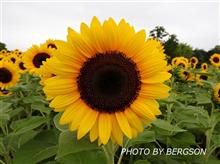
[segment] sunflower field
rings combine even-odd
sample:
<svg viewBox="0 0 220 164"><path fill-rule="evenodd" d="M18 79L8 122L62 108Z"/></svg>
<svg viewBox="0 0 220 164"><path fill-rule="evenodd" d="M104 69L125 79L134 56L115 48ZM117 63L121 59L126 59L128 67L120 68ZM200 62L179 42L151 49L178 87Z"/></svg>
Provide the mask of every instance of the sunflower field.
<svg viewBox="0 0 220 164"><path fill-rule="evenodd" d="M110 164L167 164L219 164L220 155L220 54L214 52L207 61L201 61L199 56L186 57L180 54L176 57L170 58L165 53L164 44L154 37L146 37L145 30L135 31L134 27L122 19L119 23L110 18L101 23L95 16L89 25L82 23L78 32L69 27L66 41L49 39L40 45L34 45L24 52L18 49L10 51L5 49L0 51L0 164ZM201 149L205 153L200 153Z"/></svg>

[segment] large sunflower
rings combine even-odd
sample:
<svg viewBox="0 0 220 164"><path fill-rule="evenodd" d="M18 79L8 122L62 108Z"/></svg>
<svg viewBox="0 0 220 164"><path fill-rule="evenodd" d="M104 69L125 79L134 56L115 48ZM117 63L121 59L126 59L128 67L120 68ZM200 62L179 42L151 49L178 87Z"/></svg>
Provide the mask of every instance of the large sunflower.
<svg viewBox="0 0 220 164"><path fill-rule="evenodd" d="M58 53L56 56L59 62L52 62L47 66L55 76L46 80L44 90L46 94L53 98L50 104L58 113L64 111L59 123L64 124L69 124L70 131L78 130L77 137L79 139L86 135L89 131L90 140L93 141L99 139L100 143L106 144L111 138L122 146L123 138L123 134L130 138L136 137L137 133L143 131L143 125L155 119L155 116L161 114L158 103L155 99L167 98L169 87L162 83L169 79L171 75L167 71L167 63L165 59L165 55L154 41L150 40L146 40L146 35L144 30L135 32L134 28L127 23L122 19L118 25L112 18L101 24L98 19L94 17L89 28L85 23L81 24L80 34L69 28L68 31L67 42L60 41L57 43L58 49Z"/></svg>
<svg viewBox="0 0 220 164"><path fill-rule="evenodd" d="M218 67L220 66L220 54L214 54L210 57L210 61L213 66Z"/></svg>
<svg viewBox="0 0 220 164"><path fill-rule="evenodd" d="M50 49L44 46L40 46L40 47L35 45L34 44L31 48L26 51L23 55L23 59L24 65L31 73L38 74L38 71L41 66L43 63L43 61L47 61L45 60L53 56L53 49Z"/></svg>
<svg viewBox="0 0 220 164"><path fill-rule="evenodd" d="M15 85L19 79L19 76L16 66L10 62L4 61L0 61L0 88L3 89L8 89L6 88L11 87Z"/></svg>
<svg viewBox="0 0 220 164"><path fill-rule="evenodd" d="M219 105L220 103L220 83L219 83L215 85L213 89L213 93L214 99Z"/></svg>

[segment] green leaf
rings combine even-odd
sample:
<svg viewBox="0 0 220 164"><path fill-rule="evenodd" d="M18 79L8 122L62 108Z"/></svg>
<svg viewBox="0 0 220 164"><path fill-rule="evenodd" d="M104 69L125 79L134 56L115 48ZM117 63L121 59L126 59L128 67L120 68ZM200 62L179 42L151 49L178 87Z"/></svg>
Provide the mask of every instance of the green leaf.
<svg viewBox="0 0 220 164"><path fill-rule="evenodd" d="M6 151L6 150L5 146L3 142L3 139L4 138L0 137L0 155L4 154Z"/></svg>
<svg viewBox="0 0 220 164"><path fill-rule="evenodd" d="M44 149L43 149L34 155L33 159L36 163L49 158L56 155L58 148L58 146L50 146L52 147L48 147Z"/></svg>
<svg viewBox="0 0 220 164"><path fill-rule="evenodd" d="M154 142L156 140L155 137L155 132L153 131L149 131L145 130L145 131L139 134L136 138L129 140L128 145L125 147L128 147L136 145L145 143Z"/></svg>
<svg viewBox="0 0 220 164"><path fill-rule="evenodd" d="M35 104L31 104L31 108L35 110L37 110L44 113L48 114L53 110L51 108L44 106L46 105L42 103L39 103Z"/></svg>
<svg viewBox="0 0 220 164"><path fill-rule="evenodd" d="M103 151L99 150L95 150L91 151L84 151L76 153L70 154L61 158L60 157L57 161L60 163L65 164L105 164L107 163L105 155Z"/></svg>
<svg viewBox="0 0 220 164"><path fill-rule="evenodd" d="M68 126L66 125L60 125L59 121L63 113L58 113L54 118L53 120L56 128L59 130L63 132L68 130Z"/></svg>
<svg viewBox="0 0 220 164"><path fill-rule="evenodd" d="M7 102L0 101L0 108L1 106L0 110L0 114L5 113L11 110L10 106L11 108L11 103L7 103Z"/></svg>
<svg viewBox="0 0 220 164"><path fill-rule="evenodd" d="M135 164L152 164L147 160L138 160L133 163Z"/></svg>
<svg viewBox="0 0 220 164"><path fill-rule="evenodd" d="M43 124L47 122L47 119L45 117L37 116L32 116L32 117L19 120L18 120L14 122L13 121L10 127L14 130L13 135L16 135L21 134L36 128Z"/></svg>
<svg viewBox="0 0 220 164"><path fill-rule="evenodd" d="M48 144L45 144L45 142L42 142L38 140L32 140L30 141L22 146L21 146L20 150L19 148L15 155L14 162L12 163L17 164L21 164L25 163L30 164L34 164L37 162L35 161L34 160L34 156L37 154L41 151L49 147L50 146L52 145Z"/></svg>
<svg viewBox="0 0 220 164"><path fill-rule="evenodd" d="M189 147L193 145L197 145L195 136L192 133L188 132L182 132L180 133L179 133L169 138L168 142L169 142L168 144L173 147Z"/></svg>
<svg viewBox="0 0 220 164"><path fill-rule="evenodd" d="M19 113L20 115L20 112L24 111L24 108L23 107L19 107L15 109L14 109L9 112L9 114L11 118L18 115Z"/></svg>
<svg viewBox="0 0 220 164"><path fill-rule="evenodd" d="M196 100L198 105L203 104L210 104L212 102L211 98L209 94L205 93L206 94L199 94L196 96Z"/></svg>
<svg viewBox="0 0 220 164"><path fill-rule="evenodd" d="M13 160L13 163L16 164L21 164L25 163L30 164L35 164L43 160L44 160L48 159L56 155L57 149L57 141L56 133L53 131L55 130L45 130L47 131L43 131L40 133L33 139L29 141L23 145L15 152L15 156Z"/></svg>
<svg viewBox="0 0 220 164"><path fill-rule="evenodd" d="M169 131L174 133L181 132L183 132L187 130L182 129L176 125L173 125L171 124L167 121L159 119L157 119L151 123L153 124L153 125L158 128L164 130Z"/></svg>
<svg viewBox="0 0 220 164"><path fill-rule="evenodd" d="M77 134L66 131L61 133L59 139L59 147L58 151L57 156L56 158L58 159L65 156L76 153L76 154L83 151L96 150L101 148L97 146L97 143L92 143L85 137L79 140L77 140L76 135Z"/></svg>

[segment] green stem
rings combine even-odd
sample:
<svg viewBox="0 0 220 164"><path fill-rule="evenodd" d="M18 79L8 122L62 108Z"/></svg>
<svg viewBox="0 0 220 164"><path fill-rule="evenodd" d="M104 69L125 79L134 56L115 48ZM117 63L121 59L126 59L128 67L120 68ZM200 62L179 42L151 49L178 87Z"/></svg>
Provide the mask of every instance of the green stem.
<svg viewBox="0 0 220 164"><path fill-rule="evenodd" d="M123 158L123 154L124 153L120 154L120 156L117 162L117 164L121 164L122 158ZM129 139L128 139L125 144L124 147L125 148L127 148L128 142L129 144Z"/></svg>
<svg viewBox="0 0 220 164"><path fill-rule="evenodd" d="M115 153L114 148L114 144L110 141L109 140L108 144L102 146L104 147L102 147L105 153L107 161L107 164L114 164L114 157Z"/></svg>
<svg viewBox="0 0 220 164"><path fill-rule="evenodd" d="M207 148L206 162L207 164L208 159L211 154L210 152L212 152L211 147L211 140L213 131L216 123L215 122L215 116L213 115L214 109L214 105L212 102L212 107L209 120L209 125L211 128L207 130L205 134L206 134L206 150Z"/></svg>

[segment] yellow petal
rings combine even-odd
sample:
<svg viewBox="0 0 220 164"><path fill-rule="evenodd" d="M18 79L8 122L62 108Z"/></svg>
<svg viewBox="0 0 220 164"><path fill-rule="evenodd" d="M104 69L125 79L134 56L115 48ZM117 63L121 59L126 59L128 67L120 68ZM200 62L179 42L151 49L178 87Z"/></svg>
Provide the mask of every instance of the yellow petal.
<svg viewBox="0 0 220 164"><path fill-rule="evenodd" d="M117 119L119 125L123 133L130 139L132 138L132 133L131 128L126 117L123 112L116 112L115 115Z"/></svg>
<svg viewBox="0 0 220 164"><path fill-rule="evenodd" d="M125 116L127 117L128 121L131 126L132 127L139 131L140 132L144 131L143 130L143 126L140 120L136 114L137 113L134 113L131 109L127 108L124 112Z"/></svg>
<svg viewBox="0 0 220 164"><path fill-rule="evenodd" d="M142 102L144 101L139 101L140 98L137 98L133 103L132 105L131 103L131 108L135 113L141 117L142 117L146 119L151 120L155 119L155 115L153 113L145 103Z"/></svg>
<svg viewBox="0 0 220 164"><path fill-rule="evenodd" d="M95 123L91 129L90 131L90 135L88 136L90 136L90 140L91 142L95 141L98 137L99 136L98 123L98 118Z"/></svg>
<svg viewBox="0 0 220 164"><path fill-rule="evenodd" d="M107 144L108 141L110 137L111 133L112 126L111 122L111 118L110 114L100 113L99 118L99 135L100 139L103 144Z"/></svg>
<svg viewBox="0 0 220 164"><path fill-rule="evenodd" d="M80 124L77 135L77 139L80 139L81 138L92 128L95 123L98 116L98 112L94 110L90 109L91 110L88 110L86 114L80 123Z"/></svg>
<svg viewBox="0 0 220 164"><path fill-rule="evenodd" d="M119 126L116 118L115 115L111 115L112 125L113 129L112 127L112 136L117 143L121 146L123 145L123 134Z"/></svg>
<svg viewBox="0 0 220 164"><path fill-rule="evenodd" d="M67 107L66 108L60 119L59 123L63 125L64 124L70 123L71 121L75 119L77 114L80 113L80 109L82 109L79 107L83 106L80 104L82 104L80 99L78 100L74 103L70 105Z"/></svg>
<svg viewBox="0 0 220 164"><path fill-rule="evenodd" d="M143 97L147 98L160 99L167 98L169 95L169 93L168 93L170 89L171 88L163 84L158 83L156 84L142 84L141 87L139 94Z"/></svg>
<svg viewBox="0 0 220 164"><path fill-rule="evenodd" d="M171 74L167 72L160 72L150 77L147 77L143 75L141 77L141 82L144 83L161 83L167 80L171 77Z"/></svg>
<svg viewBox="0 0 220 164"><path fill-rule="evenodd" d="M84 102L83 103L81 99L79 102L80 106L79 105L76 111L72 116L74 119L73 118L69 127L70 131L74 131L79 128L80 124L84 117L90 109L89 108Z"/></svg>
<svg viewBox="0 0 220 164"><path fill-rule="evenodd" d="M50 107L55 108L62 108L71 104L75 102L80 96L79 92L77 91L74 92L70 94L63 95L57 96L51 101L50 106Z"/></svg>

